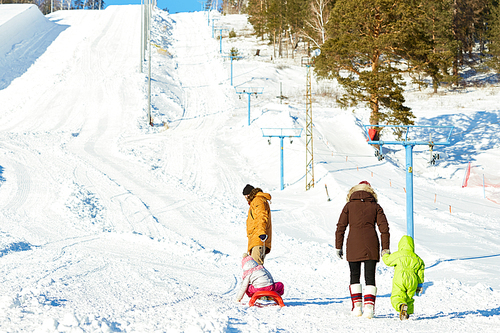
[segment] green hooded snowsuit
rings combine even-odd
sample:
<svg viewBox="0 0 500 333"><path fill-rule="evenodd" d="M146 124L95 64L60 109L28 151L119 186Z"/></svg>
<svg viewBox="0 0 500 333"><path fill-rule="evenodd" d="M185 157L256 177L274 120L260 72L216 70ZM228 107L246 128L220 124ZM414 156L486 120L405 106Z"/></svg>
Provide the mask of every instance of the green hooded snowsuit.
<svg viewBox="0 0 500 333"><path fill-rule="evenodd" d="M398 251L391 254L385 254L382 258L386 265L395 267L391 297L391 303L395 310L399 312L400 310L400 305L404 303L408 305L408 314L414 314L414 302L413 297L419 284L423 284L424 280L424 273L425 265L423 261L414 251L414 242L411 237L405 235L400 239L398 246Z"/></svg>

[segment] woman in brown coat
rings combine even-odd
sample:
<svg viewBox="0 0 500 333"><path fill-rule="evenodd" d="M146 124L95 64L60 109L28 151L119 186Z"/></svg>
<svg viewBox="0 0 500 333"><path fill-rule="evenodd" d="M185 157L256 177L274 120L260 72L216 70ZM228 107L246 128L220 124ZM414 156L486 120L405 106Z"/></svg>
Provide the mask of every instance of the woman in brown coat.
<svg viewBox="0 0 500 333"><path fill-rule="evenodd" d="M343 248L344 236L347 226L349 226L349 233L347 239L346 251L351 273L350 280L350 291L352 303L352 314L356 316L363 316L369 318L373 318L376 293L375 278L376 265L380 258L380 244L375 225L377 225L380 233L383 253L389 252L389 242L390 236L388 223L382 207L377 203L377 196L374 190L367 181L363 181L351 188L347 197L347 202L342 211L337 225L336 236L336 252L340 259L344 258L342 248ZM360 282L361 263L364 263L365 279L366 284L364 302L364 312L362 309L362 288Z"/></svg>
<svg viewBox="0 0 500 333"><path fill-rule="evenodd" d="M243 191L243 194L250 206L246 223L248 242L248 252L259 265L262 265L264 261L265 255L269 253L271 249L272 235L271 213L269 203L271 199L271 195L263 192L260 188L255 188L247 183Z"/></svg>

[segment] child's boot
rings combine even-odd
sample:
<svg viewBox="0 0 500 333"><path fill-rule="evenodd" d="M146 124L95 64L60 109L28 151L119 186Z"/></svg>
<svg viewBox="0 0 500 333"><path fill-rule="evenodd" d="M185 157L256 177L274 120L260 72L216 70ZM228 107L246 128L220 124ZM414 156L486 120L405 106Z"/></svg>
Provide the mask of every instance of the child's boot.
<svg viewBox="0 0 500 333"><path fill-rule="evenodd" d="M354 316L358 317L362 316L362 288L361 284L353 284L349 286L349 287L352 303L352 307L351 314Z"/></svg>
<svg viewBox="0 0 500 333"><path fill-rule="evenodd" d="M366 286L365 289L364 304L363 317L370 319L374 317L374 308L376 296L377 289L375 286L369 285L371 286Z"/></svg>
<svg viewBox="0 0 500 333"><path fill-rule="evenodd" d="M409 316L407 312L408 308L407 304L404 304L404 303L400 305L400 312L399 314L400 320L406 320L410 317Z"/></svg>

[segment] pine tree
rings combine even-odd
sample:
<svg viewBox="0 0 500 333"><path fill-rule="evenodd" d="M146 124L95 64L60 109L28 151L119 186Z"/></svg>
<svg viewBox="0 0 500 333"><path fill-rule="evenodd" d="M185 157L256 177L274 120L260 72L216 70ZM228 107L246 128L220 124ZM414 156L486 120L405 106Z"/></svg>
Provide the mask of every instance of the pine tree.
<svg viewBox="0 0 500 333"><path fill-rule="evenodd" d="M306 24L306 18L309 14L310 8L310 0L286 0L286 22L288 35L288 39L292 42L294 48L298 47L299 37L302 33L303 29Z"/></svg>
<svg viewBox="0 0 500 333"><path fill-rule="evenodd" d="M258 37L263 37L265 33L266 21L267 2L266 0L249 0L247 8L247 12L249 16L248 20L252 25Z"/></svg>
<svg viewBox="0 0 500 333"><path fill-rule="evenodd" d="M423 16L422 21L424 25L424 32L428 35L427 38L429 42L428 48L424 48L425 52L425 59L422 63L422 71L431 77L434 94L442 82L454 82L455 77L449 74L449 70L453 65L453 61L458 49L458 42L454 39L452 31L453 17L453 0L433 0L423 2L423 9L421 12ZM414 58L411 65L418 63Z"/></svg>
<svg viewBox="0 0 500 333"><path fill-rule="evenodd" d="M485 37L487 29L486 21L488 16L489 7L488 5L492 0L454 0L453 9L453 24L452 29L455 40L458 46L453 65L453 74L455 77L455 81L459 81L459 68L465 66L474 67L478 59L474 56L473 51L477 41L481 45L482 50L485 42Z"/></svg>
<svg viewBox="0 0 500 333"><path fill-rule="evenodd" d="M488 36L489 42L487 48L487 55L489 58L487 62L487 65L498 73L500 73L500 7L498 1L491 2L491 10L488 19L488 25L489 29L488 32Z"/></svg>
<svg viewBox="0 0 500 333"><path fill-rule="evenodd" d="M366 0L361 2L357 0L338 0L335 5L330 15L330 20L327 26L328 38L321 48L321 54L317 57L315 71L319 77L334 78L344 87L345 93L338 101L342 107L356 106L361 103L368 106L371 110L370 119L370 124L377 125L383 122L390 124L413 124L413 115L410 108L404 105L405 100L403 94L405 84L402 77L404 60L415 50L415 45L427 44L422 39L421 29L419 20L415 20L417 11L421 10L417 1L377 0Z"/></svg>

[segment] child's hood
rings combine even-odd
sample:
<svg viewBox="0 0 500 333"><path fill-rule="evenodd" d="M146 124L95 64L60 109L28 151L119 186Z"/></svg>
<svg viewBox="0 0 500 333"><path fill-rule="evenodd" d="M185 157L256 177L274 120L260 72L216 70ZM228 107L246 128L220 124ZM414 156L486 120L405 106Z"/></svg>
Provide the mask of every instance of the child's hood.
<svg viewBox="0 0 500 333"><path fill-rule="evenodd" d="M245 256L242 261L242 267L243 271L247 271L258 266L258 263L250 256Z"/></svg>
<svg viewBox="0 0 500 333"><path fill-rule="evenodd" d="M404 250L414 252L414 241L412 237L407 235L404 236L403 235L398 244L398 249L399 251Z"/></svg>
<svg viewBox="0 0 500 333"><path fill-rule="evenodd" d="M245 256L242 261L243 276L242 278L244 279L249 275L256 271L264 269L264 267L263 266L258 264L251 256Z"/></svg>

